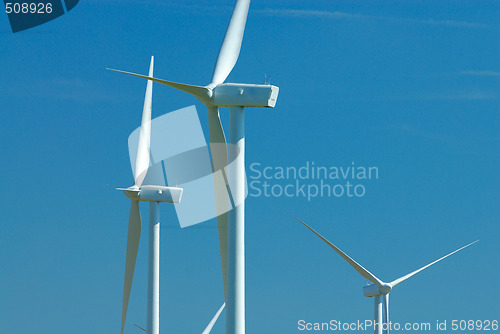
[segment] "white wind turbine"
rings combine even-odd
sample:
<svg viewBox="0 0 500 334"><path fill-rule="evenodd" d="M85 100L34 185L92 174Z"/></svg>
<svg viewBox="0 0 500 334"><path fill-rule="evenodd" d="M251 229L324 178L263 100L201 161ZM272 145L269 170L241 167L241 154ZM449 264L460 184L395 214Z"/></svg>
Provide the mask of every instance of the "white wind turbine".
<svg viewBox="0 0 500 334"><path fill-rule="evenodd" d="M123 300L122 309L121 332L123 334L131 288L133 279L141 232L141 219L139 205L140 201L150 203L149 218L149 244L148 267L148 295L147 318L147 332L155 334L159 332L159 239L160 235L159 202L179 203L181 199L183 190L182 188L153 185L142 185L149 168L150 159L151 118L152 100L152 81L148 81L146 91L134 171L134 185L128 188L120 188L131 201L127 242ZM154 57L151 57L149 75L153 76Z"/></svg>
<svg viewBox="0 0 500 334"><path fill-rule="evenodd" d="M128 72L113 70L123 73L151 80L180 90L193 95L208 108L209 132L209 138L214 176L216 206L218 225L222 270L227 311L226 316L226 333L231 334L245 334L245 290L244 215L245 181L245 164L244 160L245 148L244 107L275 107L279 90L277 86L248 84L224 83L237 61L240 51L249 8L250 0L237 0L228 28L217 59L211 82L205 86L197 86L174 82ZM229 207L227 184L219 186L215 179L215 171L224 171L228 163L228 159L235 162L229 172L229 183L234 206L230 212ZM219 115L218 107L230 107L230 117L229 143L235 145L236 149L227 151L226 142Z"/></svg>
<svg viewBox="0 0 500 334"><path fill-rule="evenodd" d="M389 332L389 294L394 287L418 273L453 254L479 241L479 239L458 249L420 268L389 283L384 282L363 267L325 238L299 219L295 218L320 238L327 244L354 268L359 273L373 284L368 285L363 288L364 296L367 297L375 297L374 304L374 313L375 323L380 325L374 325L375 334L382 334L382 324L385 324L384 328L384 332L388 334ZM382 296L383 298L383 305L382 302Z"/></svg>
<svg viewBox="0 0 500 334"><path fill-rule="evenodd" d="M179 203L184 189L176 187L168 187L156 185L143 185L150 163L152 95L152 81L148 80L146 92L134 170L134 185L128 188L120 188L131 201L127 242L126 258L121 327L121 333L123 334L126 317L141 233L141 219L139 207L139 201L150 203L149 218L149 243L148 266L148 291L147 314L147 329L143 329L146 333L159 334L159 241L160 235L159 202ZM210 333L225 305L224 303L202 333L204 334ZM154 57L151 57L149 76L153 76Z"/></svg>

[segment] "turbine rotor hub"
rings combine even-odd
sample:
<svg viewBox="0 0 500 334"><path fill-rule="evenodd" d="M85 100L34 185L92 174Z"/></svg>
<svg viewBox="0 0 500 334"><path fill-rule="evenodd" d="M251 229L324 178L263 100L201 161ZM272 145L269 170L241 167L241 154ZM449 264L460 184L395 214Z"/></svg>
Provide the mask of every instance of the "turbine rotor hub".
<svg viewBox="0 0 500 334"><path fill-rule="evenodd" d="M392 285L389 283L384 283L379 289L380 293L385 295L385 294L389 293L392 289Z"/></svg>

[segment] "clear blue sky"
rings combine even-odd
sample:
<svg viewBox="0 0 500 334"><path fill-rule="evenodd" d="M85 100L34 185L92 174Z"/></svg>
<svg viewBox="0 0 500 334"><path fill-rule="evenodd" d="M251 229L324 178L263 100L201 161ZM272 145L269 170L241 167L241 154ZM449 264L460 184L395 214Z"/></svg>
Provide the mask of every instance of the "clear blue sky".
<svg viewBox="0 0 500 334"><path fill-rule="evenodd" d="M298 333L297 320L315 321L371 319L374 302L361 294L365 280L293 217L299 216L382 279L391 281L477 238L482 241L401 284L391 294L391 319L396 322L498 318L499 313L500 159L500 30L498 1L382 1L254 0L251 5L241 56L228 82L263 83L266 72L281 89L276 109L247 109L247 165L300 167L309 162L324 166L377 166L380 178L363 182L367 194L361 198L248 197L246 217L247 333ZM76 333L115 333L119 332L129 201L114 188L132 184L127 147L127 136L139 125L146 82L104 70L107 66L146 74L150 56L154 55L156 77L200 85L208 84L234 1L185 0L180 3L157 1L85 1L58 19L28 31L12 34L5 14L0 16L1 185L0 259L0 332L21 334ZM214 220L193 228L180 229L173 208L165 204L162 209L161 252L161 328L164 333L200 333L223 301L216 225ZM146 308L147 229L143 231L127 323L145 324ZM195 103L207 137L206 108L189 95L155 84L153 107L154 117ZM213 332L224 333L224 315ZM125 333L141 332L129 324ZM228 111L220 112L227 125ZM147 206L143 207L143 220L147 220Z"/></svg>

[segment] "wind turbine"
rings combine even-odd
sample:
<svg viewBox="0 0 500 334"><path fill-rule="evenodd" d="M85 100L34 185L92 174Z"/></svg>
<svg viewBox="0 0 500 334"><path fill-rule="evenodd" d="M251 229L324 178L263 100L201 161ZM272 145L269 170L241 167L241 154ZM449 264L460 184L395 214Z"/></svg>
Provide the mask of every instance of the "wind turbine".
<svg viewBox="0 0 500 334"><path fill-rule="evenodd" d="M141 232L141 220L139 202L149 202L150 206L149 215L149 245L148 268L148 296L147 319L147 333L159 334L159 241L160 233L159 202L179 203L181 199L183 188L152 185L142 185L149 168L150 159L151 118L152 98L152 81L148 81L146 92L134 171L134 185L128 188L119 188L131 201L127 242L125 272L122 309L121 332L123 334L131 288L133 279ZM153 76L154 57L151 57L149 75Z"/></svg>
<svg viewBox="0 0 500 334"><path fill-rule="evenodd" d="M235 204L231 211L228 210L229 204L227 200L227 183L223 187L215 185L216 211L221 214L217 217L218 222L220 250L226 305L226 333L231 334L245 334L245 290L244 215L245 181L245 164L244 160L245 146L244 107L274 107L278 96L279 88L268 84L263 85L234 83L224 83L237 61L240 51L249 8L250 0L237 0L229 25L216 62L211 82L205 86L197 86L174 82L123 71L113 70L119 72L151 80L180 90L195 96L198 100L207 106L209 125L209 138L215 184L215 172L221 170L223 173L229 161L234 161L234 167L229 170L229 183L231 187L232 202ZM230 107L230 117L229 143L234 145L237 149L227 151L226 140L221 124L218 107Z"/></svg>
<svg viewBox="0 0 500 334"><path fill-rule="evenodd" d="M363 290L365 297L375 297L374 304L375 312L374 310L375 322L374 328L375 330L375 334L382 334L382 324L385 324L384 328L384 332L388 334L389 332L389 294L394 287L427 268L461 250L479 241L479 239L458 249L420 268L389 283L384 282L378 278L358 263L313 229L299 219L295 218L320 238L326 243L345 260L359 273L368 280L373 283L364 287ZM382 312L383 314L383 323L382 320ZM384 307L384 311L382 311L382 307ZM383 303L381 299L383 296Z"/></svg>

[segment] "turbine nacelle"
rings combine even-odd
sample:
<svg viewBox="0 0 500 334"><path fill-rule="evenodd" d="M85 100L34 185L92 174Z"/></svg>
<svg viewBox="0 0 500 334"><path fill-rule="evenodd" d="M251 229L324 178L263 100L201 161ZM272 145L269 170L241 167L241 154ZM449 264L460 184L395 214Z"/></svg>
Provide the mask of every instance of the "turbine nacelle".
<svg viewBox="0 0 500 334"><path fill-rule="evenodd" d="M159 202L176 203L180 203L183 191L182 188L175 187L171 187L152 185L144 185L141 187L134 186L127 188L118 188L118 190L122 190L127 197L134 201L151 202Z"/></svg>
<svg viewBox="0 0 500 334"><path fill-rule="evenodd" d="M279 87L266 84L266 85L234 83L210 84L204 87L191 86L169 82L162 80L157 81L167 85L187 92L195 96L199 101L207 106L214 107L250 107L271 108L275 107L279 91ZM192 87L198 87L193 90ZM124 73L131 74L126 72Z"/></svg>
<svg viewBox="0 0 500 334"><path fill-rule="evenodd" d="M392 290L392 285L389 283L385 283L381 286L379 286L375 284L371 284L364 287L363 288L363 292L365 297L373 297L379 295L384 295L388 293Z"/></svg>
<svg viewBox="0 0 500 334"><path fill-rule="evenodd" d="M220 84L213 88L213 95L211 101L215 106L222 107L231 107L235 106L240 107L267 107L272 108L276 105L279 89L277 86L269 85L245 84L235 83L223 83L225 84Z"/></svg>

